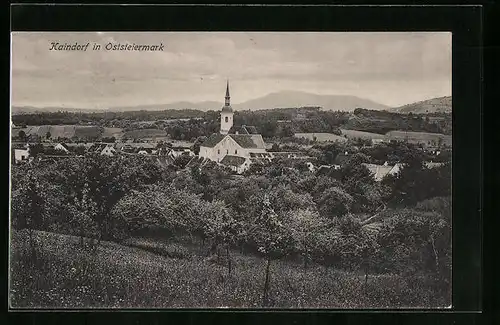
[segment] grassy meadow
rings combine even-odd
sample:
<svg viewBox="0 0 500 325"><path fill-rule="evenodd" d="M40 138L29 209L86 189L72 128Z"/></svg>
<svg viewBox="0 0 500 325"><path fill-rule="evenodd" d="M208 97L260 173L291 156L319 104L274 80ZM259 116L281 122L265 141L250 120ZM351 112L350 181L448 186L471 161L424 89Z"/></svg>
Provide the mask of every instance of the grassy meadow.
<svg viewBox="0 0 500 325"><path fill-rule="evenodd" d="M79 237L39 231L34 231L35 253L31 249L27 230L11 230L10 277L10 307L15 308L212 308L220 307L261 308L266 261L260 257L242 254L236 250L231 250L233 270L229 276L224 255L207 257L207 249L200 242L178 239L163 240L143 238L132 238L120 244L112 242L102 242L93 248L81 246ZM304 269L299 262L275 260L271 263L269 304L265 307L276 308L395 308L435 306L444 305L431 280L425 277L393 275L370 275L366 282L363 274L316 265Z"/></svg>

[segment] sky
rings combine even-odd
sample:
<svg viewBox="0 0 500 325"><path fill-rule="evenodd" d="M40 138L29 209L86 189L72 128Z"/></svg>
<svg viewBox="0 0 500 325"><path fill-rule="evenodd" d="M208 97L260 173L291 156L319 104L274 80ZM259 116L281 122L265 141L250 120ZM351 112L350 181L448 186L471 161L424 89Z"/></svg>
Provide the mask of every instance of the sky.
<svg viewBox="0 0 500 325"><path fill-rule="evenodd" d="M11 105L16 106L92 108L161 104L182 101L224 101L226 79L230 80L232 103L239 103L275 92L287 90L308 92L316 94L353 95L393 107L431 98L451 95L451 32L379 32L375 33L331 32L157 32L43 32L14 32L11 39ZM103 48L109 43L116 44L163 45L165 50L152 52L126 51L108 51ZM52 42L75 44L91 43L86 51L50 51ZM91 51L93 43L101 44L101 50Z"/></svg>

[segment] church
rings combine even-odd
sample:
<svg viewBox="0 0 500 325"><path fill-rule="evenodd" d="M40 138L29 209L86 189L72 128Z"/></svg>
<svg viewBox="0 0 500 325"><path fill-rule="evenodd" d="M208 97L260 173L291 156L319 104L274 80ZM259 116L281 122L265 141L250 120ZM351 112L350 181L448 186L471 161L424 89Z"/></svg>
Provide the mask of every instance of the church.
<svg viewBox="0 0 500 325"><path fill-rule="evenodd" d="M225 103L221 110L220 115L221 119L220 132L212 134L208 139L201 144L199 154L199 158L205 158L230 167L234 172L241 173L250 167L252 162L251 158L257 156L263 156L267 154L264 141L261 135L257 133L256 127L243 125L239 127L233 126L233 117L234 113L230 104L229 83L227 81Z"/></svg>

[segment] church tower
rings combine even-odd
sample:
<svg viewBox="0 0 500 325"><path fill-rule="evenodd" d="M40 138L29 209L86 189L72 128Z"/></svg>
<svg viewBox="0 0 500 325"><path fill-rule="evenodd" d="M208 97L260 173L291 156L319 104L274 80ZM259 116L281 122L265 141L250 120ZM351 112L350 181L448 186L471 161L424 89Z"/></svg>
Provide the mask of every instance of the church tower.
<svg viewBox="0 0 500 325"><path fill-rule="evenodd" d="M221 116L221 126L220 133L223 134L228 134L229 131L233 125L233 112L232 108L230 104L229 83L227 80L226 94L225 97L225 102L224 106L223 106L220 114Z"/></svg>

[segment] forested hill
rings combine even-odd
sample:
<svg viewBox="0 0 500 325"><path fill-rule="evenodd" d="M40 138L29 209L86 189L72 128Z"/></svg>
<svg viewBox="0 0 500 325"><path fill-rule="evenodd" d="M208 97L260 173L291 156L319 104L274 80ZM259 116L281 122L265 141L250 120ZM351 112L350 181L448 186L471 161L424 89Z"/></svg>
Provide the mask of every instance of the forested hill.
<svg viewBox="0 0 500 325"><path fill-rule="evenodd" d="M452 113L452 96L444 96L446 97L441 97L417 102L398 107L393 109L395 112L404 113L414 113L418 114L427 113Z"/></svg>

